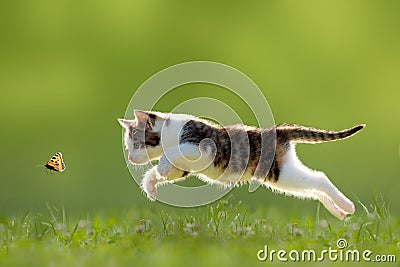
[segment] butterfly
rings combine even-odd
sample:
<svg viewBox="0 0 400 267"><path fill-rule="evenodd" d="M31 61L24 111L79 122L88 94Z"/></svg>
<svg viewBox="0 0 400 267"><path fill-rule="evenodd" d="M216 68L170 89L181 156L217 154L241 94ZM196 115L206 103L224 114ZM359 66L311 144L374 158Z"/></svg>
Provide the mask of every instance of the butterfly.
<svg viewBox="0 0 400 267"><path fill-rule="evenodd" d="M62 156L61 152L58 152L43 166L50 170L56 171L59 172L63 172L65 169L65 165Z"/></svg>

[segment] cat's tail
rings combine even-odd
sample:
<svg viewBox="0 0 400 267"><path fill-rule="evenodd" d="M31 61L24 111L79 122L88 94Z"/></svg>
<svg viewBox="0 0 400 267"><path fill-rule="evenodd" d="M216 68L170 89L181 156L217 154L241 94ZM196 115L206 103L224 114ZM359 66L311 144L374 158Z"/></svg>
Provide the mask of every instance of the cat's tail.
<svg viewBox="0 0 400 267"><path fill-rule="evenodd" d="M353 135L364 128L367 125L362 124L355 126L351 128L340 131L336 131L324 130L313 128L305 127L293 124L281 124L276 126L277 137L285 139L285 141L297 143L318 143L323 142L334 141L347 138Z"/></svg>

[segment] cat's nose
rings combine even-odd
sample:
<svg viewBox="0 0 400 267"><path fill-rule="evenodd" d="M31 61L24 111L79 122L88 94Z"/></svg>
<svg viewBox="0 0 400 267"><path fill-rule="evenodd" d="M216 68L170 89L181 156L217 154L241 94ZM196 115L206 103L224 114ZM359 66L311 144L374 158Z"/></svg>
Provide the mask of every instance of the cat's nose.
<svg viewBox="0 0 400 267"><path fill-rule="evenodd" d="M133 163L134 163L134 158L130 156L129 155L128 160Z"/></svg>

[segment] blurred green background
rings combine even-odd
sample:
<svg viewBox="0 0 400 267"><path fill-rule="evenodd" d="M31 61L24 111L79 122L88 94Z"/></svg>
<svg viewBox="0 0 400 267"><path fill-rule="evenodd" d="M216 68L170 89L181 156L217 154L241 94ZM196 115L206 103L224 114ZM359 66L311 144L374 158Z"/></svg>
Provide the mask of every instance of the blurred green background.
<svg viewBox="0 0 400 267"><path fill-rule="evenodd" d="M298 145L298 155L306 165L325 172L330 178L350 199L368 204L374 195L381 194L386 199L391 199L393 213L400 214L399 174L400 132L399 122L400 70L400 1L221 1L208 3L181 1L37 1L3 1L0 5L0 89L1 148L0 171L0 214L14 213L32 209L42 209L46 202L64 206L70 213L91 210L117 210L135 205L144 207L165 206L159 203L149 203L131 177L125 165L122 151L121 128L115 119L124 116L125 110L135 90L152 75L169 66L188 61L206 60L224 63L240 70L257 83L268 100L277 123L294 123L326 129L344 129L360 123L367 123L367 128L350 139L339 142L316 145ZM231 193L251 208L269 205L284 210L294 216L301 216L306 213L313 214L317 204L313 201L302 202L260 189L251 194L246 187L234 189ZM245 122L252 124L252 117L240 102L208 85L188 85L173 91L158 106L160 110L168 110L181 101L196 96L216 96L228 103L242 115ZM63 153L67 168L63 174L48 174L41 165L58 151Z"/></svg>

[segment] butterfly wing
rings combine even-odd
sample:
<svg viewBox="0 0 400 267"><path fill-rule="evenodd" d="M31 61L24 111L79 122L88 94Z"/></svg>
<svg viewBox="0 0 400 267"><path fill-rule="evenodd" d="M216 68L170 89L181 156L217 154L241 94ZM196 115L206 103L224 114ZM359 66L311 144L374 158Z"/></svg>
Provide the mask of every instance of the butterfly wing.
<svg viewBox="0 0 400 267"><path fill-rule="evenodd" d="M48 169L53 170L59 172L63 172L65 169L65 165L62 156L63 155L59 152L57 152L44 166Z"/></svg>

